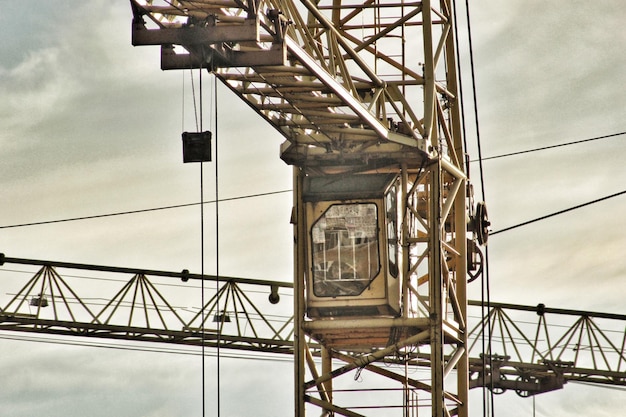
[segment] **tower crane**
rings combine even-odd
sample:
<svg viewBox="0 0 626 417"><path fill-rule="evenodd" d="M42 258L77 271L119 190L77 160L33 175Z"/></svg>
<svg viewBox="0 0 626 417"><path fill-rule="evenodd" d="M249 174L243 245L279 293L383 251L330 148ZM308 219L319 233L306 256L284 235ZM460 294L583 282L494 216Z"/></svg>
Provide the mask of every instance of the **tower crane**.
<svg viewBox="0 0 626 417"><path fill-rule="evenodd" d="M380 375L385 382L371 390L391 388L401 393L399 403L405 416L426 403L434 416L454 415L467 416L469 377L466 288L468 263L468 218L472 218L472 240L486 242L488 221L485 215L476 218L467 177L460 114L453 2L366 1L362 3L304 0L297 2L277 0L221 1L133 2L132 45L161 45L161 69L207 68L285 137L279 156L293 167L295 263L294 280L294 308L295 416L303 416L307 408L320 408L323 413L356 416L335 386L342 383L342 376L362 368ZM418 382L378 364L392 360L406 365L419 359L430 367L430 378ZM312 359L311 342L321 345L321 368Z"/></svg>
<svg viewBox="0 0 626 417"><path fill-rule="evenodd" d="M368 1L353 3L337 0L250 0L132 1L132 44L160 46L162 70L207 69L285 137L279 157L293 167L294 284L180 273L0 257L2 262L40 267L30 280L16 291L0 312L2 330L231 348L294 355L295 416L315 414L355 416L400 413L409 417L428 407L433 416L468 415L468 389L487 385L495 394L511 390L524 397L560 388L569 380L624 386L624 342L604 335L593 319L624 320L585 312L561 311L538 306L494 305L478 327L470 326L466 288L469 271L479 267L480 246L487 243L489 222L485 205L474 201L467 173L466 152L462 132L456 55L454 1ZM152 276L189 280L217 278L223 285L215 296L191 318L184 318L151 281ZM69 269L132 275L99 311L88 305L58 271ZM240 288L261 285L272 306L287 292L293 295L293 315L278 324L265 316L262 308ZM505 329L493 342L493 355L478 357L471 334L481 336L484 328ZM544 338L550 314L577 317L567 333ZM507 312L529 313L540 321L528 332L509 319ZM352 388L345 377L365 372L377 376L371 385ZM242 319L254 331L252 336L227 324ZM559 343L538 348L538 344L555 339ZM420 369L420 378L414 378L407 370ZM205 326L208 317L215 319L212 330ZM590 342L580 349L585 336Z"/></svg>

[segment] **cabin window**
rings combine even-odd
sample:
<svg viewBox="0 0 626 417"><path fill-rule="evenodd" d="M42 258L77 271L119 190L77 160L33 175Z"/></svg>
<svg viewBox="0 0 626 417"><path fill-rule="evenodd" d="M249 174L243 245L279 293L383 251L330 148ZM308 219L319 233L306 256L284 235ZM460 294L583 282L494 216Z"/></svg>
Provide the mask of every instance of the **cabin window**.
<svg viewBox="0 0 626 417"><path fill-rule="evenodd" d="M378 274L380 269L380 260L378 240L377 206L373 203L355 203L351 204L336 204L329 207L323 215L319 217L312 227L312 258L313 291L316 296L321 297L355 296L361 294Z"/></svg>
<svg viewBox="0 0 626 417"><path fill-rule="evenodd" d="M398 260L399 254L397 216L397 188L394 184L385 195L385 205L386 219L388 260L389 273L392 277L397 278L399 273Z"/></svg>

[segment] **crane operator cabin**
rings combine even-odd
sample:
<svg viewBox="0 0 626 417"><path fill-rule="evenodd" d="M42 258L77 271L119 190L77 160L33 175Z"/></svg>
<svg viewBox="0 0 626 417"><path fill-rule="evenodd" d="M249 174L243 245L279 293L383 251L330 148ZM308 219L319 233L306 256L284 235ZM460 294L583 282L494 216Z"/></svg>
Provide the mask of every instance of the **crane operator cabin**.
<svg viewBox="0 0 626 417"><path fill-rule="evenodd" d="M307 235L307 315L312 318L347 316L398 316L400 312L400 293L398 235L398 198L399 176L391 174L374 174L325 177L306 177L304 181L303 199L305 204Z"/></svg>

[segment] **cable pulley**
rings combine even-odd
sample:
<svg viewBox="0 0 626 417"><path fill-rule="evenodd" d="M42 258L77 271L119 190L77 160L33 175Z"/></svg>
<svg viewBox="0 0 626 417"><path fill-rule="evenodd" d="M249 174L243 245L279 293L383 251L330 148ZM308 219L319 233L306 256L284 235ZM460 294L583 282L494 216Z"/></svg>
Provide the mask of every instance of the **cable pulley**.
<svg viewBox="0 0 626 417"><path fill-rule="evenodd" d="M491 223L488 219L488 214L485 202L477 202L475 214L470 220L469 228L474 234L478 243L482 246L486 246L488 241L489 233L489 227Z"/></svg>

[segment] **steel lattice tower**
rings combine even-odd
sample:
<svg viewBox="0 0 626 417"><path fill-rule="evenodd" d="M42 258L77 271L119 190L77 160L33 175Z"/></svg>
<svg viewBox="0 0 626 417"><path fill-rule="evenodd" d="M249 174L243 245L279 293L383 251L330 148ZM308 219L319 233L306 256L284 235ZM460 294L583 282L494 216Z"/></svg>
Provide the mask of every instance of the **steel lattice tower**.
<svg viewBox="0 0 626 417"><path fill-rule="evenodd" d="M429 406L433 416L467 415L468 371L466 323L467 227L474 206L469 199L459 108L453 2L375 0L357 1L205 0L201 1L133 2L133 45L162 45L162 69L207 68L285 137L280 158L294 167L295 307L295 416L304 416L310 407L322 409L324 413L351 416L377 414L379 408L402 410L402 416L416 415ZM380 387L346 388L342 376L366 371L375 374ZM363 399L387 390L392 393L368 406ZM412 379L409 369L429 369L428 373Z"/></svg>

